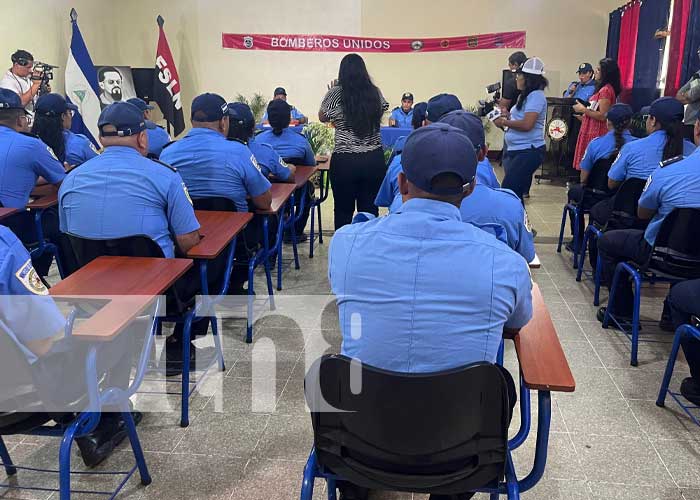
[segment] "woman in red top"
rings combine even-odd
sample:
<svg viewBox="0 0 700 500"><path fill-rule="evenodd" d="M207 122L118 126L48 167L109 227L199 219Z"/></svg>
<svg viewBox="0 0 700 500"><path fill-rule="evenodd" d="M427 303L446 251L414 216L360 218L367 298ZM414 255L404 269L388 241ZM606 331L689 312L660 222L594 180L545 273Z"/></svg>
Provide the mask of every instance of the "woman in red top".
<svg viewBox="0 0 700 500"><path fill-rule="evenodd" d="M596 91L590 99L590 104L588 108L578 102L573 107L575 112L582 113L582 123L577 142L573 165L575 169L580 170L580 165L588 145L593 139L605 135L608 131L607 127L606 116L608 110L614 104L621 90L621 80L619 66L615 60L608 58L601 59L595 71Z"/></svg>

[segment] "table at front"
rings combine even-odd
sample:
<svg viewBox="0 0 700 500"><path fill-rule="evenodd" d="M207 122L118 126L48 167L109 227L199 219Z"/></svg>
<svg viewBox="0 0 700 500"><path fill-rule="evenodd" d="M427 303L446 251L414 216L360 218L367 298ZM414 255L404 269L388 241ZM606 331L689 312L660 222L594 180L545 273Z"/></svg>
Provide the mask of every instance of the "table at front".
<svg viewBox="0 0 700 500"><path fill-rule="evenodd" d="M382 143L386 149L392 147L398 138L403 136L407 136L414 130L411 128L385 127L381 127L380 132L382 140Z"/></svg>
<svg viewBox="0 0 700 500"><path fill-rule="evenodd" d="M18 209L14 208L2 207L0 207L0 221L18 212Z"/></svg>

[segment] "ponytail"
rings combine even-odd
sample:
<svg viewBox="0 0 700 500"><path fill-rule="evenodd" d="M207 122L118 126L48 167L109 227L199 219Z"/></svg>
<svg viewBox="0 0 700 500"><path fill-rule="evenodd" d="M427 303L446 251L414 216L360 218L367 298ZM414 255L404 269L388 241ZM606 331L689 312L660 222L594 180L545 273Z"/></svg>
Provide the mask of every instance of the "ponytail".
<svg viewBox="0 0 700 500"><path fill-rule="evenodd" d="M272 133L276 136L280 136L283 132L286 127L279 128L275 127L272 128Z"/></svg>
<svg viewBox="0 0 700 500"><path fill-rule="evenodd" d="M684 147L683 125L681 121L673 121L669 123L661 123L661 129L665 132L667 137L665 146L663 152L662 161L668 160L668 159L683 155Z"/></svg>
<svg viewBox="0 0 700 500"><path fill-rule="evenodd" d="M31 132L39 137L46 145L50 147L60 162L65 162L65 140L63 134L63 127L61 115L50 114L52 115L36 113L34 119Z"/></svg>
<svg viewBox="0 0 700 500"><path fill-rule="evenodd" d="M630 124L630 120L628 119L614 124L615 151L613 153L614 156L616 156L625 144L624 135L625 130L627 130Z"/></svg>

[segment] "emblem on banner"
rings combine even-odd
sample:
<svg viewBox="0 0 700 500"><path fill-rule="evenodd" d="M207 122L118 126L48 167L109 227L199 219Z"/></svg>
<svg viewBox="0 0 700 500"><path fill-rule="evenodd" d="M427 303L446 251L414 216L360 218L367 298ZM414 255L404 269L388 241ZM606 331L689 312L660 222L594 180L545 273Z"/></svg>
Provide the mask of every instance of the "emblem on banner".
<svg viewBox="0 0 700 500"><path fill-rule="evenodd" d="M445 40L447 39L440 41L440 47L444 49L448 48L450 44L449 40Z"/></svg>
<svg viewBox="0 0 700 500"><path fill-rule="evenodd" d="M250 49L253 48L254 42L254 40L252 36L245 36L243 39L243 44L246 49Z"/></svg>
<svg viewBox="0 0 700 500"><path fill-rule="evenodd" d="M478 38L476 37L471 37L467 38L467 45L468 47L473 48L478 47Z"/></svg>
<svg viewBox="0 0 700 500"><path fill-rule="evenodd" d="M415 40L411 42L411 48L415 51L421 50L422 49L424 45L422 41L420 40Z"/></svg>

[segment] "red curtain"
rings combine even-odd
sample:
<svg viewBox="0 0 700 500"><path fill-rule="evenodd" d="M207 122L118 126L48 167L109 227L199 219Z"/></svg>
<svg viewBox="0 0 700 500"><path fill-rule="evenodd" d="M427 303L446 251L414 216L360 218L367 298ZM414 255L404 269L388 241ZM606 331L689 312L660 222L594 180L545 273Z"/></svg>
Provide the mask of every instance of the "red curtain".
<svg viewBox="0 0 700 500"><path fill-rule="evenodd" d="M623 92L619 99L628 103L634 81L634 73L636 53L638 27L641 3L637 0L624 6L622 14L620 37L618 51L618 62L621 73L621 81Z"/></svg>
<svg viewBox="0 0 700 500"><path fill-rule="evenodd" d="M670 43L670 48L667 78L666 82L665 95L675 96L681 85L681 80L683 57L688 26L688 22L690 15L692 0L675 0L672 21Z"/></svg>

